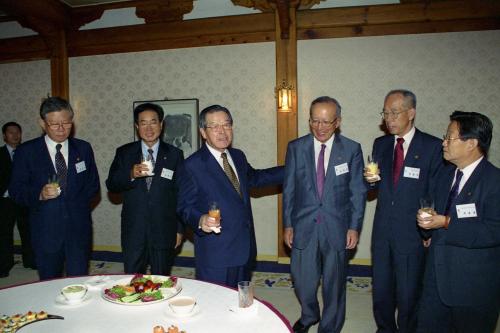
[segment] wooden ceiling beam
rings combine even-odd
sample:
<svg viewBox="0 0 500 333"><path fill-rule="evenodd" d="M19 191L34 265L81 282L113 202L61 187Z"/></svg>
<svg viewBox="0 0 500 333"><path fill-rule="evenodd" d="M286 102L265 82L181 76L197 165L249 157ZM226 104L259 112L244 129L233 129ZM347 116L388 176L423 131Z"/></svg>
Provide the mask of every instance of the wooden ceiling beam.
<svg viewBox="0 0 500 333"><path fill-rule="evenodd" d="M463 1L445 1L427 4L417 3L346 8L307 10L297 10L297 39L302 40L306 39L427 33L432 32L450 32L500 29L500 2L484 0L479 2ZM212 18L166 23L161 23L67 32L68 56L77 56L191 47L275 41L275 18L272 12L259 14ZM0 39L0 62L14 61L17 57L21 60L46 58L48 53L39 37Z"/></svg>
<svg viewBox="0 0 500 333"><path fill-rule="evenodd" d="M70 18L71 12L70 7L57 0L0 0L0 8L18 21L23 26L44 35L55 33L58 29L66 29L70 24Z"/></svg>
<svg viewBox="0 0 500 333"><path fill-rule="evenodd" d="M212 18L175 22L128 26L101 29L74 31L68 35L68 48L69 56L74 56L128 52L186 47L204 46L253 42L274 41L274 13L264 13L249 15L231 16L219 18Z"/></svg>
<svg viewBox="0 0 500 333"><path fill-rule="evenodd" d="M303 11L298 11L298 28L303 30L308 29L360 26L384 24L384 25L423 22L454 21L476 19L500 19L500 2L491 0L477 1L445 1L433 3L417 3L393 5L384 5L344 8L334 8Z"/></svg>

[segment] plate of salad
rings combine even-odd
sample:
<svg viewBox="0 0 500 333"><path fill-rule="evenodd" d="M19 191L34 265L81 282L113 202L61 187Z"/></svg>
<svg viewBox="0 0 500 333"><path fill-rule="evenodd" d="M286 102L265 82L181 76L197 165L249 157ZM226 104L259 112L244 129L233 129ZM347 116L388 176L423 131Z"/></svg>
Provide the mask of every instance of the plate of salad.
<svg viewBox="0 0 500 333"><path fill-rule="evenodd" d="M127 278L115 281L102 291L102 297L106 300L115 304L128 305L144 305L153 304L164 301L178 294L183 289L176 276L145 275L137 274L131 278Z"/></svg>

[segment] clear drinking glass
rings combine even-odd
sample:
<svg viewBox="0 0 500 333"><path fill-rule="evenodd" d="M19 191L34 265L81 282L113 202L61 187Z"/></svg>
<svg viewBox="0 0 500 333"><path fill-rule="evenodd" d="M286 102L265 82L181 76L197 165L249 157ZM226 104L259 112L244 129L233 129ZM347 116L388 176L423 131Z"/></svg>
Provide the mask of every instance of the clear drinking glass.
<svg viewBox="0 0 500 333"><path fill-rule="evenodd" d="M434 203L433 199L429 196L425 196L421 198L420 199L420 216L424 218L427 217L431 216L434 210Z"/></svg>
<svg viewBox="0 0 500 333"><path fill-rule="evenodd" d="M148 167L148 171L143 172L144 176L152 176L154 175L153 171L153 167L152 160L149 155L147 156L142 156L141 160L141 164L143 164Z"/></svg>
<svg viewBox="0 0 500 333"><path fill-rule="evenodd" d="M253 289L253 285L251 281L239 281L238 284L239 308L245 308L249 307L253 304L254 294Z"/></svg>

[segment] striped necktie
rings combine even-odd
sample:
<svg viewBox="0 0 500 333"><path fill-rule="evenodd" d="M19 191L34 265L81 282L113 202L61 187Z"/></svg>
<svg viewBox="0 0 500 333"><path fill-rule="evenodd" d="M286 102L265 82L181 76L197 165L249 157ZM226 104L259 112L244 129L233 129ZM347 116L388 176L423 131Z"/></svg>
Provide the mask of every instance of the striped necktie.
<svg viewBox="0 0 500 333"><path fill-rule="evenodd" d="M233 169L229 163L228 161L227 154L222 152L221 157L223 161L223 168L225 173L229 179L235 189L240 196L241 198L242 196L238 179Z"/></svg>
<svg viewBox="0 0 500 333"><path fill-rule="evenodd" d="M152 149L148 149L148 155L147 159L151 161L152 163L152 167L154 171L155 163L154 157L153 155L153 151ZM147 191L148 190L149 192L152 183L153 177L154 176L150 176L146 178ZM152 170L151 171L152 173Z"/></svg>
<svg viewBox="0 0 500 333"><path fill-rule="evenodd" d="M55 160L57 176L59 180L59 184L60 188L64 191L66 189L67 181L67 168L65 160L63 155L61 151L62 146L60 143L56 145L56 149Z"/></svg>

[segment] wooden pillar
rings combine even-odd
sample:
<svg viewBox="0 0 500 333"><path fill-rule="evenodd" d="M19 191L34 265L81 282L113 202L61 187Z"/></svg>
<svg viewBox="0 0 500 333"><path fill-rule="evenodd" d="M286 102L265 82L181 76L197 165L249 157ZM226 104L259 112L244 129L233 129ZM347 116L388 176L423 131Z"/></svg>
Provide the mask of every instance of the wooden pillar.
<svg viewBox="0 0 500 333"><path fill-rule="evenodd" d="M280 19L278 10L275 11L276 69L276 87L280 86L283 80L293 87L292 98L292 110L289 112L278 112L278 108L276 104L277 120L277 161L279 165L283 165L285 161L286 150L288 142L298 137L297 96L297 50L296 17L296 8L292 5L288 10L290 23L288 37L286 40L281 38L287 34L282 34L282 29L280 25ZM284 258L286 262L289 252L283 242L282 199L282 194L279 194L278 199L278 258Z"/></svg>
<svg viewBox="0 0 500 333"><path fill-rule="evenodd" d="M69 74L68 57L66 39L66 30L60 29L46 38L48 44L51 49L51 78L52 96L59 96L69 101Z"/></svg>

